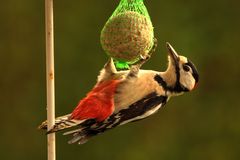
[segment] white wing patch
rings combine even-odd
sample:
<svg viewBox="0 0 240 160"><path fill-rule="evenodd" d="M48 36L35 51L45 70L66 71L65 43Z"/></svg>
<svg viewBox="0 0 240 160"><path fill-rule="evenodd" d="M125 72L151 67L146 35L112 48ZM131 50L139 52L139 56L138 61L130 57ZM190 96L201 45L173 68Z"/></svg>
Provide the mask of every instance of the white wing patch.
<svg viewBox="0 0 240 160"><path fill-rule="evenodd" d="M155 113L159 110L162 105L163 104L160 104L154 108L153 109L148 111L144 114L133 118L122 122L122 123L119 124L122 125L123 125L130 122L138 120L143 119Z"/></svg>

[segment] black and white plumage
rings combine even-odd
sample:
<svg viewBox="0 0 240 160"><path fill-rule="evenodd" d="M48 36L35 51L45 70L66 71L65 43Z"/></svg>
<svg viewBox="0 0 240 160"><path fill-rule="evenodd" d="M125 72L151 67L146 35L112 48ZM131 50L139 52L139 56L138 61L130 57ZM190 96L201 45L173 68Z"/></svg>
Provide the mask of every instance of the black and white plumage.
<svg viewBox="0 0 240 160"><path fill-rule="evenodd" d="M64 135L72 135L73 137L68 143L76 143L83 144L91 137L120 125L143 119L157 112L160 108L166 104L170 97L179 95L194 89L199 80L198 72L192 62L185 57L178 55L169 43L167 43L167 47L169 55L168 69L164 72L160 72L151 70L141 70L140 68L143 63L145 63L146 59L144 59L137 64L132 66L130 70L126 71L117 71L111 59L101 71L96 85L105 81L116 79L120 81L114 94L114 111L108 118L100 122L95 119L79 120L70 120L71 114L57 118L56 121L56 125L48 133L54 132L71 127L76 126L76 129L64 133ZM46 130L46 121L39 127Z"/></svg>

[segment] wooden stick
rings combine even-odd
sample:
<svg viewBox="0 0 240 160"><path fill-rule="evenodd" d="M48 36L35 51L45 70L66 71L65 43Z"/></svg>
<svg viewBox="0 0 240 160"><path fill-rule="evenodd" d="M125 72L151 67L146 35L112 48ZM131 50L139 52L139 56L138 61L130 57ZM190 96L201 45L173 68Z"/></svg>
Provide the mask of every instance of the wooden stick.
<svg viewBox="0 0 240 160"><path fill-rule="evenodd" d="M52 128L55 122L55 87L54 76L55 78L54 71L54 36L53 9L53 0L45 0L45 12L46 42L46 68L47 88L47 111L48 131L51 127ZM49 133L47 139L48 143L48 160L55 160L56 156L55 133L51 133L50 135Z"/></svg>

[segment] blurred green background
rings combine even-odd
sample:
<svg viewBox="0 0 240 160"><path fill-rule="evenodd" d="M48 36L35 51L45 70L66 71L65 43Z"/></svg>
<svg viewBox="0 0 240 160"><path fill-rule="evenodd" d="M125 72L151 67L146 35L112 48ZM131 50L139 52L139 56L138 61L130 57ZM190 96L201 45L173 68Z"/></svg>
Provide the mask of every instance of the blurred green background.
<svg viewBox="0 0 240 160"><path fill-rule="evenodd" d="M239 0L231 0L194 1L186 0L182 1L176 0L146 0L146 5L152 18L155 29L155 35L159 41L157 51L149 62L143 68L163 71L166 67L166 57L165 41L170 42L178 52L190 58L198 68L201 77L199 87L193 92L171 99L168 104L152 117L142 121L122 126L91 139L88 143L80 146L67 144L68 137L57 134L57 160L64 160L97 160L101 159L110 160L203 160L240 160L240 104L239 100L240 78L240 18ZM36 129L39 123L46 118L45 45L44 20L44 1L24 0L9 0L0 2L0 104L1 108L0 155L0 160L42 160L47 158L46 145L46 137L44 133ZM89 0L63 1L55 0L55 50L56 84L56 116L71 112L80 99L91 89L95 82L97 74L108 58L100 46L99 39L101 29L117 5L119 1L103 0Z"/></svg>

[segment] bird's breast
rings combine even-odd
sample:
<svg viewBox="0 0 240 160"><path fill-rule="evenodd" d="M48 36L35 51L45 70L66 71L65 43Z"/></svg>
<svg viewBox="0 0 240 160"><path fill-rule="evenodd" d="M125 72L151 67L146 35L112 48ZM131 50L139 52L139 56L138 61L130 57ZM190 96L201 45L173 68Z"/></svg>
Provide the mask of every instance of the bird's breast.
<svg viewBox="0 0 240 160"><path fill-rule="evenodd" d="M124 80L119 84L116 90L116 93L114 97L115 111L114 110L115 113L122 109L126 109L127 108L132 104L142 99L149 94L153 92L157 92L158 88L159 87L157 83L153 82L153 73L140 73L138 76L138 77L133 78Z"/></svg>

